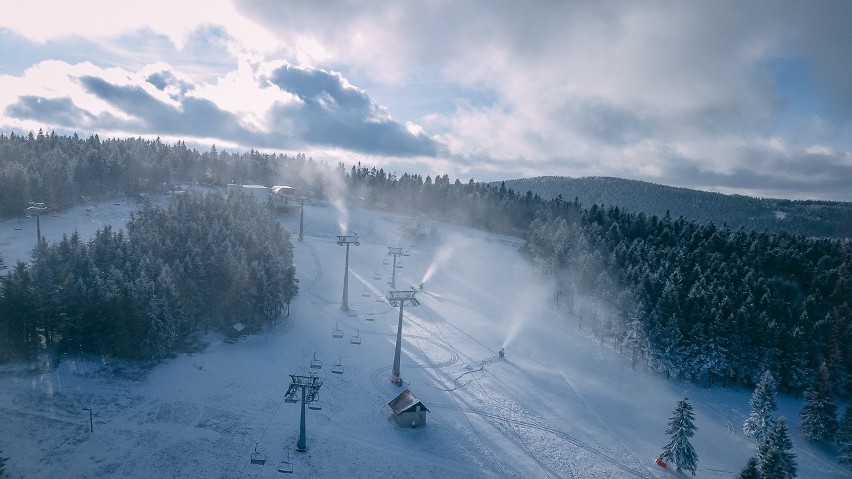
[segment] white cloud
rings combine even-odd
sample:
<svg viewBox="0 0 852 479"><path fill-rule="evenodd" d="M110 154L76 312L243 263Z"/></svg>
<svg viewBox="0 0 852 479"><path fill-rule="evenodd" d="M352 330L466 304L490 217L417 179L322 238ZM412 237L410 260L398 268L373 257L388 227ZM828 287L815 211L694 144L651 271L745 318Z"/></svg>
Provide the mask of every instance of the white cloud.
<svg viewBox="0 0 852 479"><path fill-rule="evenodd" d="M148 0L144 2L123 2L119 4L111 0L80 0L72 2L60 0L49 0L36 5L23 2L14 2L3 5L3 13L0 17L0 28L7 28L29 39L39 42L65 37L108 38L143 29L166 35L179 49L183 47L189 35L198 28L205 25L219 25L224 27L242 48L255 51L269 51L277 47L277 40L269 31L240 14L230 0Z"/></svg>

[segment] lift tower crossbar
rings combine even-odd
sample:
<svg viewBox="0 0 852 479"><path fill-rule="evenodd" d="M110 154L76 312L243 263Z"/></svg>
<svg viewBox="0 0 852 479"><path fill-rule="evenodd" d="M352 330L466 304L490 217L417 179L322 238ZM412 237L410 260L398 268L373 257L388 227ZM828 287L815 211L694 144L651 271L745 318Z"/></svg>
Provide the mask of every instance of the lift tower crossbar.
<svg viewBox="0 0 852 479"><path fill-rule="evenodd" d="M391 305L399 307L399 314L398 327L395 351L394 361L392 370L391 381L398 385L402 385L400 370L401 343L402 337L402 325L404 305L407 302L414 306L420 305L419 301L415 297L416 290L403 290L401 291L390 291L386 294L386 298Z"/></svg>
<svg viewBox="0 0 852 479"><path fill-rule="evenodd" d="M359 246L358 237L355 233L352 235L337 235L338 239L337 245L346 245L346 255L344 275L344 280L342 300L341 308L344 312L349 310L348 299L348 293L349 249L350 245Z"/></svg>

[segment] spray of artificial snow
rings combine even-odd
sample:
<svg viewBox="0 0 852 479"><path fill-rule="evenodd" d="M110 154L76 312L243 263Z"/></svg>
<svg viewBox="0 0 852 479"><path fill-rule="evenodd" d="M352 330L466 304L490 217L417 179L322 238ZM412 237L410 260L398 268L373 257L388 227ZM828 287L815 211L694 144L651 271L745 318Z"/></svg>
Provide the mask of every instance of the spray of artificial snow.
<svg viewBox="0 0 852 479"><path fill-rule="evenodd" d="M438 270L445 267L456 252L456 247L452 244L444 244L439 248L420 283L424 283L431 279Z"/></svg>

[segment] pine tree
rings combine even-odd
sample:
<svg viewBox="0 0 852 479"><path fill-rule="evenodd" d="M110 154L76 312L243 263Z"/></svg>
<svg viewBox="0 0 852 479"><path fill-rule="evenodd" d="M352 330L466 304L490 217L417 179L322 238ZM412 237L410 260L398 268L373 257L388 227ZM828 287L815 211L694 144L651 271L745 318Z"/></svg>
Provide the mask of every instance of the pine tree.
<svg viewBox="0 0 852 479"><path fill-rule="evenodd" d="M675 464L677 471L685 470L690 471L694 476L697 465L697 455L693 447L689 442L689 438L693 436L697 428L694 424L694 415L687 396L679 401L667 426L666 433L671 439L669 443L664 447L660 457Z"/></svg>
<svg viewBox="0 0 852 479"><path fill-rule="evenodd" d="M837 429L836 406L831 397L831 387L829 371L827 366L823 364L820 369L819 376L815 384L805 392L805 400L800 415L800 426L803 436L809 439L819 441L832 439Z"/></svg>
<svg viewBox="0 0 852 479"><path fill-rule="evenodd" d="M784 479L791 479L796 477L796 472L797 468L795 460L795 454L791 452L792 447L792 443L788 434L786 417L781 416L774 424L772 429L758 449L758 466L761 478Z"/></svg>
<svg viewBox="0 0 852 479"><path fill-rule="evenodd" d="M758 466L758 462L757 458L753 456L748 460L747 464L737 477L736 479L761 479L760 472Z"/></svg>
<svg viewBox="0 0 852 479"><path fill-rule="evenodd" d="M750 400L751 412L744 422L743 427L743 432L748 436L759 441L764 439L772 428L773 424L772 415L777 406L776 401L776 391L777 385L775 379L770 371L765 371L757 385Z"/></svg>
<svg viewBox="0 0 852 479"><path fill-rule="evenodd" d="M838 462L852 466L852 406L847 406L846 410L839 425L836 436L836 440L838 448Z"/></svg>
<svg viewBox="0 0 852 479"><path fill-rule="evenodd" d="M2 450L0 450L0 478L5 477L5 465L9 458L7 457L3 457L2 454Z"/></svg>

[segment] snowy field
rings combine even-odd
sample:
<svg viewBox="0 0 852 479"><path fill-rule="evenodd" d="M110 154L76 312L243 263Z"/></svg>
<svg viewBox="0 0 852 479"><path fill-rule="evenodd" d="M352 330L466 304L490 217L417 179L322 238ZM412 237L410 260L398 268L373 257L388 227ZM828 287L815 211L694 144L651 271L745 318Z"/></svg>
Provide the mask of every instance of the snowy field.
<svg viewBox="0 0 852 479"><path fill-rule="evenodd" d="M300 292L286 318L266 332L230 343L213 334L205 338L209 345L202 353L182 354L147 371L121 362L67 357L53 370L42 363L0 365L0 449L10 458L6 470L12 478L177 477L181 478L286 477L275 466L290 455L295 477L574 478L660 478L681 476L652 462L667 440L663 430L679 397L689 395L694 405L698 430L692 442L699 456L697 478L729 478L737 475L757 446L740 432L751 394L750 390L710 389L671 382L645 371L631 369L629 358L599 344L551 301L552 296L518 253L521 240L442 224L434 241L401 237L400 227L415 220L387 213L315 203L305 206L305 241L297 242L299 212L279 216L292 235ZM408 252L397 271L397 289L406 289L429 277L417 296L420 306L405 306L401 371L405 384L430 410L425 428L399 428L391 419L387 403L403 389L388 381L393 360L398 310L377 299L388 290L392 266L384 264L388 246L400 246ZM42 217L42 232L51 242L76 229L86 238L105 223L120 227L136 205L123 199ZM835 464L831 453L801 440L797 428L799 401L780 396L778 414L788 416L802 478L850 478L850 471ZM308 374L314 353L324 364L317 372L324 382L319 394L324 409L307 411L307 453L295 452L299 426L299 405L283 402L291 374ZM0 246L8 265L27 259L35 240L35 219L0 221ZM350 249L349 313L341 311L345 250L335 242L342 229L358 233L361 244ZM249 464L254 447L268 458L264 465ZM342 376L329 371L339 360L345 369ZM505 344L507 358L500 361L496 353ZM333 338L335 328L345 331L342 338ZM349 342L353 335L361 337L360 346Z"/></svg>

